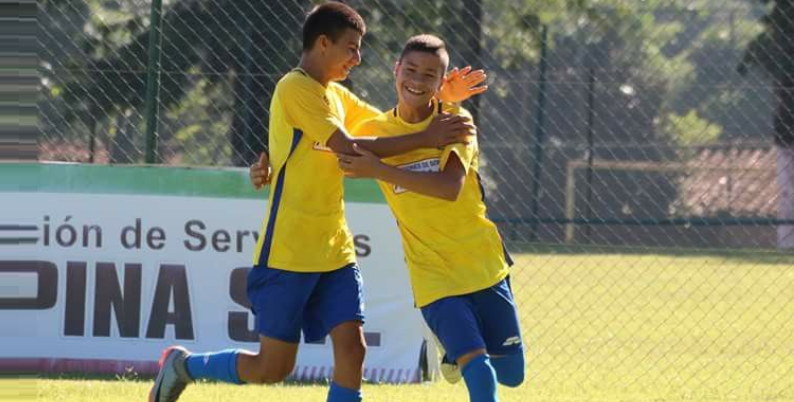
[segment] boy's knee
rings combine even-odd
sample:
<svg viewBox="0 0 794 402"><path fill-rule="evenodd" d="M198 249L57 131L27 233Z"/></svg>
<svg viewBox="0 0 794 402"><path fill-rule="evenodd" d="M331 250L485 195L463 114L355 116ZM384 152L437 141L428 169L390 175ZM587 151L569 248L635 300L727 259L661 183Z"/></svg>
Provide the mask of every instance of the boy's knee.
<svg viewBox="0 0 794 402"><path fill-rule="evenodd" d="M341 345L339 347L342 356L343 356L348 360L354 362L363 362L365 357L367 348L365 342L357 340L350 340L349 342L345 342Z"/></svg>
<svg viewBox="0 0 794 402"><path fill-rule="evenodd" d="M502 356L496 357L491 357L491 363L496 373L498 382L504 386L513 387L517 387L523 383L525 376L525 362L523 353Z"/></svg>
<svg viewBox="0 0 794 402"><path fill-rule="evenodd" d="M346 325L339 327L332 332L333 347L335 356L345 362L349 362L354 363L363 362L367 349L366 343L363 335L363 331L359 325Z"/></svg>

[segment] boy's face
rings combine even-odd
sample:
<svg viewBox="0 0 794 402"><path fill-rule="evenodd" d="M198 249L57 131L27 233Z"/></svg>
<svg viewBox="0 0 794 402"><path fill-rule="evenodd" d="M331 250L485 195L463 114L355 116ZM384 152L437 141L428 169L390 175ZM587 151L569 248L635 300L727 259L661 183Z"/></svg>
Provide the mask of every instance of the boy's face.
<svg viewBox="0 0 794 402"><path fill-rule="evenodd" d="M426 106L440 89L443 79L445 68L442 58L436 54L419 51L410 51L403 56L402 60L397 63L395 67L396 88L399 102L408 106L418 108Z"/></svg>
<svg viewBox="0 0 794 402"><path fill-rule="evenodd" d="M351 29L346 29L335 42L326 36L321 36L318 44L323 53L326 68L332 81L341 81L346 79L353 67L359 65L361 61L360 51L362 36L358 31Z"/></svg>

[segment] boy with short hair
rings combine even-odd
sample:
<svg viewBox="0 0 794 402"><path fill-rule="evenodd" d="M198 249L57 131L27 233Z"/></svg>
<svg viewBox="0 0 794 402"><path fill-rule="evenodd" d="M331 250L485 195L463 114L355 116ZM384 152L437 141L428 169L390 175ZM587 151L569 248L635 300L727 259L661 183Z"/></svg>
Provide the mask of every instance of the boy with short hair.
<svg viewBox="0 0 794 402"><path fill-rule="evenodd" d="M459 364L472 402L492 402L497 400L496 382L513 387L520 385L524 378L524 356L519 321L509 281L508 268L512 263L494 223L487 218L483 190L478 172L478 143L474 138L466 144L451 144L439 149L420 149L380 160L373 153L356 146L356 156L338 154L340 166L349 177L371 177L377 180L398 222L416 303L429 327L445 349L448 358ZM471 118L465 110L439 101L436 97L449 61L444 42L435 36L421 35L408 40L395 67L396 88L399 101L395 108L358 126L354 131L356 135L394 137L426 127L435 115L445 111Z"/></svg>
<svg viewBox="0 0 794 402"><path fill-rule="evenodd" d="M352 153L354 144L384 157L425 147L438 147L463 140L471 126L460 117L447 115L435 120L430 127L406 135L389 138L350 138L345 128L354 126L379 113L339 84L361 60L359 48L367 27L357 12L342 3L329 2L316 7L308 14L303 27L303 51L299 67L286 74L278 83L271 102L269 149L275 182L270 193L269 213L265 219L254 257L254 265L248 276L247 289L260 338L259 354L236 349L194 355L179 346L166 349L160 359L160 371L150 392L149 402L176 401L188 383L198 379L212 379L236 384L281 382L293 371L301 333L308 342L319 340L330 334L334 353L334 373L328 396L328 402L361 401L361 381L366 347L363 331L363 287L351 235L344 217L342 174L333 152ZM452 85L460 93L472 94L477 91Z"/></svg>

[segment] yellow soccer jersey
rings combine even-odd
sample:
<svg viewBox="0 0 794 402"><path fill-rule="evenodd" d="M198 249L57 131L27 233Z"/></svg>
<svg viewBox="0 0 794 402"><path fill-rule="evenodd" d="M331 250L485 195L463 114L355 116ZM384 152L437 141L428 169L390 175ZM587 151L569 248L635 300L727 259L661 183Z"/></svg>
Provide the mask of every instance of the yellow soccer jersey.
<svg viewBox="0 0 794 402"><path fill-rule="evenodd" d="M456 154L466 170L466 179L458 200L453 202L415 193L390 183L379 181L381 189L398 222L413 289L416 305L422 307L444 297L469 293L484 289L497 283L508 275L508 267L512 262L506 252L496 226L487 218L483 192L478 173L478 146L475 138L469 145L456 144L440 149L422 149L382 160L387 164L414 171L439 171L443 169L452 153ZM465 110L434 103L434 114L425 121L415 124L407 123L399 117L396 108L383 113L376 118L363 123L355 129L355 136L395 136L424 130L440 108L447 112L470 116Z"/></svg>
<svg viewBox="0 0 794 402"><path fill-rule="evenodd" d="M269 137L270 161L273 169L268 211L263 223L253 260L255 266L259 265L296 272L325 272L335 270L356 261L352 236L345 221L343 198L343 174L338 166L336 157L325 144L337 129L351 128L380 113L337 83L330 83L326 88L298 68L284 76L276 86L270 106Z"/></svg>

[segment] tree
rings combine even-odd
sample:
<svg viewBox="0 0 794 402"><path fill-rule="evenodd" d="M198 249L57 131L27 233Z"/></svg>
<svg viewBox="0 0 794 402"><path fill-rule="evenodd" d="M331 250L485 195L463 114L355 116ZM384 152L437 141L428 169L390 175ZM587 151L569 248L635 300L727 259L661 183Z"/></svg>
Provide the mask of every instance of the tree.
<svg viewBox="0 0 794 402"><path fill-rule="evenodd" d="M231 164L247 166L264 146L266 139L268 105L276 80L295 63L299 54L298 49L300 21L306 5L304 1L273 2L266 0L182 0L164 13L162 26L161 93L161 108L173 108L200 82L196 77L205 78L209 86L220 85L231 79L233 91L233 115L228 136L232 147ZM145 74L148 57L149 26L115 51L100 54L85 63L83 74L66 83L62 94L68 102L80 105L85 114L93 116L112 116L117 110L140 109L143 105L146 86Z"/></svg>
<svg viewBox="0 0 794 402"><path fill-rule="evenodd" d="M765 29L748 46L737 70L742 74L746 74L749 67L757 66L767 73L773 84L777 104L774 120L774 141L778 148L777 174L778 188L778 218L789 220L794 218L794 0L760 0L765 4L772 4L771 10L762 20ZM794 248L794 225L779 225L778 230L778 248Z"/></svg>

